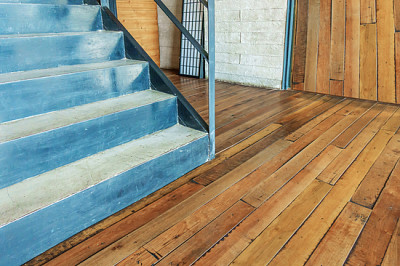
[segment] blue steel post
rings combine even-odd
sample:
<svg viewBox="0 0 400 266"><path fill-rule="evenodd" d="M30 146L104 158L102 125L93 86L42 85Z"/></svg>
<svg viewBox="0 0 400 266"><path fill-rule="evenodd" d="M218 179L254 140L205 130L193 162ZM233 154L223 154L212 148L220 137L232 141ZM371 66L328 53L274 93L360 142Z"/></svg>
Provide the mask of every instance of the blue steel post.
<svg viewBox="0 0 400 266"><path fill-rule="evenodd" d="M209 82L209 127L210 149L210 159L215 159L215 0L208 0L208 28L209 61L208 59L209 67L209 78L208 76Z"/></svg>
<svg viewBox="0 0 400 266"><path fill-rule="evenodd" d="M116 18L117 16L117 11L116 0L100 0L101 4L101 6L103 6L109 8L112 13L113 13Z"/></svg>

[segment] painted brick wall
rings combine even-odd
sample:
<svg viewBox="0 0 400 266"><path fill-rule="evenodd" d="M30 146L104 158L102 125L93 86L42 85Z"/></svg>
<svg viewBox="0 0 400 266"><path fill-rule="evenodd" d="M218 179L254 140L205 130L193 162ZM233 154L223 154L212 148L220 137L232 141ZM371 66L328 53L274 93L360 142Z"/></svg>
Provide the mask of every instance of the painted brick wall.
<svg viewBox="0 0 400 266"><path fill-rule="evenodd" d="M283 63L287 0L216 0L216 79L225 81L263 87L281 88ZM166 65L171 66L178 67L175 62L179 61L179 33L173 37L169 33L168 24L164 21L159 12L159 18L161 61L161 67ZM172 11L179 10L179 19L181 10L181 0L165 0L166 3ZM178 40L177 45L172 46L173 39L177 39L178 35ZM174 63L165 63L170 59L174 60ZM168 43L168 48L162 47Z"/></svg>

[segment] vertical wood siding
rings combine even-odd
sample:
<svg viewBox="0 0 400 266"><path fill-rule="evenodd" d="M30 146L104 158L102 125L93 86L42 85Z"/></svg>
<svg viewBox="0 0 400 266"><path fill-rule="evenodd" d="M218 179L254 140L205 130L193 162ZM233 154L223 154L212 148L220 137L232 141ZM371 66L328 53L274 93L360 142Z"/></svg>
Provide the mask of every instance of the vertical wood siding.
<svg viewBox="0 0 400 266"><path fill-rule="evenodd" d="M296 36L294 47L292 88L296 90L313 91L320 93L372 100L400 104L400 1L394 0L296 0Z"/></svg>

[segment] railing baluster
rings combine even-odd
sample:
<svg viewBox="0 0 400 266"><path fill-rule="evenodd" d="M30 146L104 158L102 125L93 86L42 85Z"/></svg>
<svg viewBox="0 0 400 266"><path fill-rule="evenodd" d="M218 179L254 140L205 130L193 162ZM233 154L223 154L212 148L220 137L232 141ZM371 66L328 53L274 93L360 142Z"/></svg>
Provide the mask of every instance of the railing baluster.
<svg viewBox="0 0 400 266"><path fill-rule="evenodd" d="M215 159L215 0L208 0L208 40L209 56L208 61L209 67L208 65L209 74L208 72L209 86L209 127L210 149L210 159Z"/></svg>

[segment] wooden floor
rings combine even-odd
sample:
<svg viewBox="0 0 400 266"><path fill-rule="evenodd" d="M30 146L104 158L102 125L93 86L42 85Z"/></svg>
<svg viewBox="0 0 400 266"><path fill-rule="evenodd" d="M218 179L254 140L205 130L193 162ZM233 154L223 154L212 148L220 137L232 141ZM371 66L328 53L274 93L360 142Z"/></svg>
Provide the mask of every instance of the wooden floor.
<svg viewBox="0 0 400 266"><path fill-rule="evenodd" d="M303 92L277 91L247 87L218 82L216 95L217 147L218 154L216 158L146 198L64 242L33 260L27 264L72 265L81 263L85 265L152 265L184 265L188 264L209 265L245 264L250 265L340 265L344 263L351 265L400 265L400 151L400 111L398 106ZM168 71L172 80L200 113L207 116L205 81L179 77Z"/></svg>

